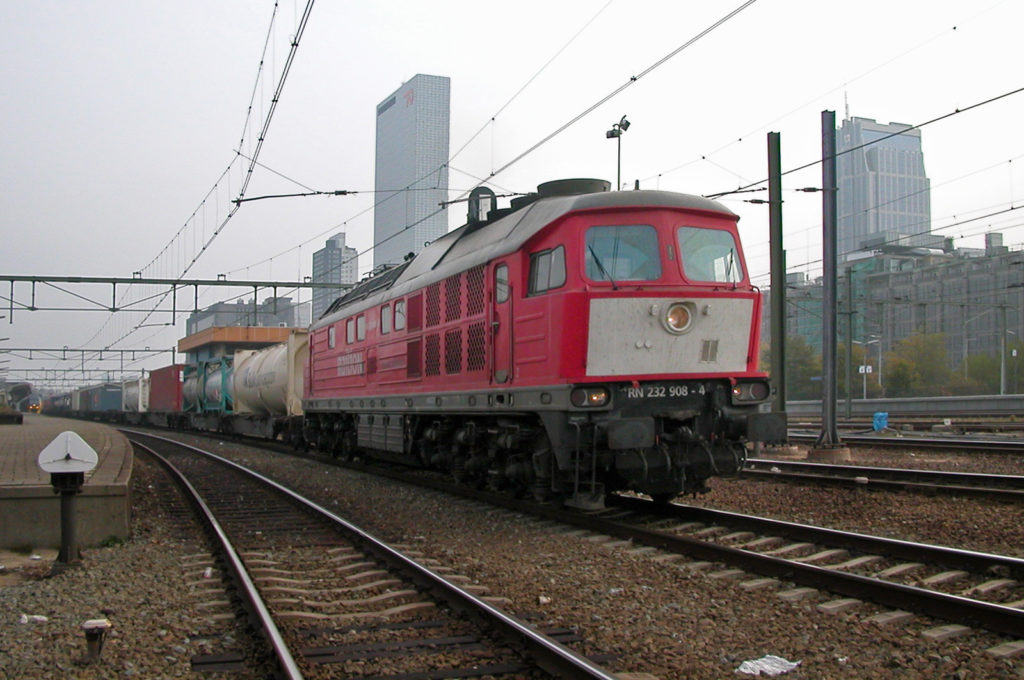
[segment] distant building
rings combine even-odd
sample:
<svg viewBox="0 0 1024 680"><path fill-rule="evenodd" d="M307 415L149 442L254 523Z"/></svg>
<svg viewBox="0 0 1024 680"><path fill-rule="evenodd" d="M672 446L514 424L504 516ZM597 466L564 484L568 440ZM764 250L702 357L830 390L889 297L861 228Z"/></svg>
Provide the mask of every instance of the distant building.
<svg viewBox="0 0 1024 680"><path fill-rule="evenodd" d="M450 112L450 78L420 74L414 77L380 103L376 110L376 162L375 177L376 203L374 211L374 267L402 263L407 254L420 252L424 245L447 232L447 213L439 208L439 204L448 198L448 171Z"/></svg>
<svg viewBox="0 0 1024 680"><path fill-rule="evenodd" d="M309 309L308 303L294 303L290 297L267 298L261 303L256 303L252 300L247 301L225 302L216 303L189 316L186 323L186 335L190 336L209 328L242 326L249 327L291 327L302 328L310 326Z"/></svg>
<svg viewBox="0 0 1024 680"><path fill-rule="evenodd" d="M941 247L941 237L931 236L930 181L925 173L920 131L901 123L882 124L867 118L854 117L844 120L837 134L837 231L839 260L844 261L855 251L887 245Z"/></svg>
<svg viewBox="0 0 1024 680"><path fill-rule="evenodd" d="M953 248L951 238L944 249L891 245L881 247L841 266L838 273L838 342L846 343L852 318L853 341L871 345L870 355L892 351L900 341L917 334L944 334L950 368L961 367L965 357L982 354L998 357L1001 343L1024 337L1024 252L1011 250L1003 244L1002 233L985 234L985 249ZM801 274L787 276L787 335L802 335L812 346L821 349L822 284L820 279L809 281ZM770 298L766 293L761 337L769 338Z"/></svg>
<svg viewBox="0 0 1024 680"><path fill-rule="evenodd" d="M346 234L341 232L328 239L324 248L313 253L312 276L312 283L329 283L352 286L358 279L358 253L356 249L346 246ZM312 296L312 318L317 320L343 291L324 288L314 288Z"/></svg>

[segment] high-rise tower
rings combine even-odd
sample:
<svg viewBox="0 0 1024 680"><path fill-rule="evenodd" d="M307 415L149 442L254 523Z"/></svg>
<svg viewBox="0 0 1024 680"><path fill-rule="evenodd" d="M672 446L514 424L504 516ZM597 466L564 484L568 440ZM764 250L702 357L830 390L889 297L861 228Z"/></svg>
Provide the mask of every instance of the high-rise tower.
<svg viewBox="0 0 1024 680"><path fill-rule="evenodd" d="M345 245L346 237L345 233L341 232L328 239L324 248L313 253L312 282L316 283L355 284L358 277L358 254L356 249ZM342 291L326 288L314 288L312 296L312 319L317 320L336 298L340 295Z"/></svg>
<svg viewBox="0 0 1024 680"><path fill-rule="evenodd" d="M374 211L374 268L384 264L399 264L409 252L418 253L424 245L447 232L447 213L438 206L448 197L448 168L450 113L450 78L419 74L383 100L376 108L376 160L375 177L376 203Z"/></svg>
<svg viewBox="0 0 1024 680"><path fill-rule="evenodd" d="M840 261L856 250L879 245L933 245L930 233L930 182L925 173L920 131L899 123L881 124L872 119L853 117L843 121L837 135L837 172L838 252Z"/></svg>

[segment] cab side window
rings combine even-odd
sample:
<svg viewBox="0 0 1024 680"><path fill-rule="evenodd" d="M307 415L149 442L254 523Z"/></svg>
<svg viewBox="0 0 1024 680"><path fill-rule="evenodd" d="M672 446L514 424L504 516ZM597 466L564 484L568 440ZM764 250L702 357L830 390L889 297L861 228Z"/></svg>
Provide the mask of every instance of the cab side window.
<svg viewBox="0 0 1024 680"><path fill-rule="evenodd" d="M405 329L406 325L406 306L404 300L399 300L394 303L394 328L396 331Z"/></svg>
<svg viewBox="0 0 1024 680"><path fill-rule="evenodd" d="M529 283L529 294L533 295L564 286L566 282L565 251L563 245L552 249L538 252L531 255L530 260Z"/></svg>
<svg viewBox="0 0 1024 680"><path fill-rule="evenodd" d="M502 264L495 268L494 274L495 278L495 298L497 303L503 303L507 301L510 295L509 276L508 265Z"/></svg>

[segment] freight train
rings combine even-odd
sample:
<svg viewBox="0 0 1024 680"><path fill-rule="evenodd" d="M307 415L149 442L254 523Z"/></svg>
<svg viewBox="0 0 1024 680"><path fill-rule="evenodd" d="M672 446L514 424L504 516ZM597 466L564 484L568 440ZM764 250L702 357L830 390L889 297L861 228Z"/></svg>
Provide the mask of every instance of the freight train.
<svg viewBox="0 0 1024 680"><path fill-rule="evenodd" d="M406 261L362 282L335 302L312 327L278 348L262 351L259 371L240 368L254 357L231 357L186 367L181 413L167 412L168 424L281 438L343 457L372 457L446 470L461 480L587 508L599 507L607 493L636 490L663 502L681 493L704 493L709 477L736 473L744 465L747 442L778 442L786 439L785 415L770 412L771 387L757 366L762 296L749 280L736 224L739 217L714 200L664 191L609 192L607 183L595 179L549 182L505 209L493 209L494 193L476 192L467 224L435 240Z"/></svg>

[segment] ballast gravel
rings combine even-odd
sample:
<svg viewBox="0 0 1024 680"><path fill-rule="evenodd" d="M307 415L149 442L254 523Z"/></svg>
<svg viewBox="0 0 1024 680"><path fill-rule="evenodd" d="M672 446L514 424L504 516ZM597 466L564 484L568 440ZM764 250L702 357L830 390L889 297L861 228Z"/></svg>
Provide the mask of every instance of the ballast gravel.
<svg viewBox="0 0 1024 680"><path fill-rule="evenodd" d="M735 678L742 663L772 655L800 664L780 678L1024 678L1024 657L999 660L985 650L1010 639L979 631L944 641L927 640L922 631L946 623L917 616L904 623L885 626L866 622L867 617L887 610L869 603L834 615L819 612L816 605L839 597L821 592L787 603L778 594L794 586L783 582L751 590L740 585L758 578L754 573L716 579L718 567L694 571L689 560L662 561L658 555L626 545L610 546L598 539L491 508L308 460L264 452L230 442L192 441L269 474L387 541L405 544L459 571L507 601L502 608L534 625L574 627L584 639L584 653L615 655L605 667L614 672L644 672L660 678ZM181 559L197 548L192 539L172 535L171 525L147 501L147 475L158 474L146 465L137 465L132 497L136 512L132 539L123 545L88 550L84 565L59 576L0 588L0 678L190 677L188 656L203 651L192 637L203 619L182 578ZM741 480L713 480L713 491L698 504L903 538L1020 555L1024 512L1012 505L859 490L819 489ZM108 617L114 625L97 665L80 665L86 646L79 626L85 619ZM20 614L47 616L46 622L20 624Z"/></svg>

